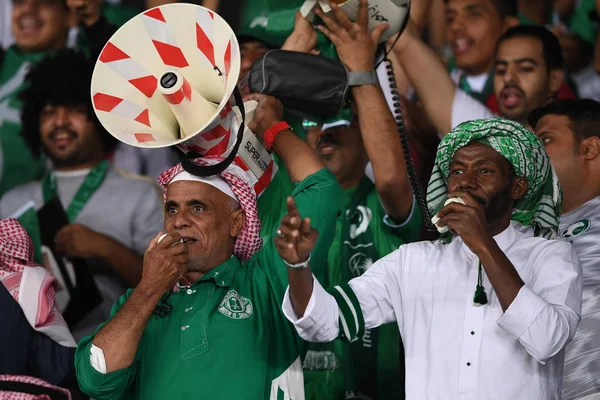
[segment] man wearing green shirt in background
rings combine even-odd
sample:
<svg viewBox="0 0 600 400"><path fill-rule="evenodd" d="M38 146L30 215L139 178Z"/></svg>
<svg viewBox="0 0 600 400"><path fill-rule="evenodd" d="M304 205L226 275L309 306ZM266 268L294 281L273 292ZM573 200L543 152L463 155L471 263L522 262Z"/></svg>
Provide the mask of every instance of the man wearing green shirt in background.
<svg viewBox="0 0 600 400"><path fill-rule="evenodd" d="M283 315L281 305L287 284L287 271L274 246L272 237L262 243L255 195L240 168L232 164L218 176L200 178L189 174L179 165L163 173L159 179L166 191L165 218L166 235L161 242L158 235L151 241L145 255L142 279L136 288L128 291L115 305L109 321L99 327L94 335L82 339L76 353L76 367L79 384L83 391L97 399L133 398L146 400L175 398L222 399L304 399L304 391L300 358L303 344ZM341 202L341 190L335 179L305 142L287 128L274 135L264 133L282 119L282 104L270 96L251 95L258 103L255 118L249 126L285 163L294 184L293 201L288 198L288 218L320 230L321 234L312 253L312 266L323 268L333 236L335 221Z"/></svg>
<svg viewBox="0 0 600 400"><path fill-rule="evenodd" d="M66 48L69 28L78 21L84 28L89 50L93 54L98 53L114 31L101 14L101 6L99 0L9 0L13 2L12 17L12 31L16 43L5 51L0 48L0 196L14 187L41 178L44 171L44 160L35 160L20 135L20 116L21 104L18 98L26 74L31 64L39 62L49 52Z"/></svg>
<svg viewBox="0 0 600 400"><path fill-rule="evenodd" d="M328 255L325 282L329 285L338 285L364 273L375 261L397 249L402 244L418 240L422 225L422 218L416 204L407 173L403 150L395 122L379 85L364 85L352 88L354 103L352 112L347 109L320 127L309 128L307 138L309 144L337 179L344 190L344 208L337 220L334 240ZM369 331L358 341L349 345L338 341L329 344L311 344L303 363L307 400L368 398L373 399L402 399L404 394L404 378L402 345L397 328L393 324ZM374 69L373 61L381 28L369 34L365 21L352 23L339 15L328 17L317 11L329 29L325 33L335 45L341 62L351 71L369 71ZM365 174L365 168L370 160L374 174L374 183ZM366 13L366 1L361 1L361 12Z"/></svg>

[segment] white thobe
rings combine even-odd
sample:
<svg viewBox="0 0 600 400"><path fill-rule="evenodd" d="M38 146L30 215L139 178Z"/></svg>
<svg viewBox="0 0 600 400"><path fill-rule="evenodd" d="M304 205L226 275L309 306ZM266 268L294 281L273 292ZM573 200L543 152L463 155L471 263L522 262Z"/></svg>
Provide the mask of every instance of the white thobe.
<svg viewBox="0 0 600 400"><path fill-rule="evenodd" d="M515 222L494 238L513 265L525 284L505 313L484 272L483 281L488 300L485 306L474 306L473 297L477 282L479 260L458 236L449 244L437 242L421 242L408 244L378 261L361 276L350 281L349 285L333 288L341 299L340 305L315 279L312 294L305 315L300 320L295 316L288 293L284 297L283 310L303 339L315 342L329 342L340 336L340 331L351 340L358 332L362 314L366 329L397 321L405 349L406 379L406 398L410 400L442 399L479 400L541 400L560 399L565 346L573 337L580 319L582 291L580 262L570 242L533 237L532 231Z"/></svg>

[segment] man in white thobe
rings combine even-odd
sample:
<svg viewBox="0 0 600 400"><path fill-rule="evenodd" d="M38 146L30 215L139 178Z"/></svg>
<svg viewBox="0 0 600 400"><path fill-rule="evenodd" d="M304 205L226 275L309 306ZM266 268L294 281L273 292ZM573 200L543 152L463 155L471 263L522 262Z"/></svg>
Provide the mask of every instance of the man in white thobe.
<svg viewBox="0 0 600 400"><path fill-rule="evenodd" d="M555 240L562 198L561 190L543 146L533 133L518 123L499 118L466 122L453 130L441 141L428 191L429 210L438 217L437 229L448 229L438 241L407 244L375 263L366 273L344 285L325 290L312 276L306 263L307 231L290 225L289 220L283 219L276 242L281 255L293 260L289 253L297 252L299 264L288 267L290 285L283 304L284 311L303 339L315 342L328 342L340 336L351 342L362 336L365 330L396 321L403 339L406 357L406 399L512 400L516 399L541 400L560 399L565 346L573 337L580 319L582 291L580 262L571 244ZM453 198L460 198L459 202L446 202Z"/></svg>

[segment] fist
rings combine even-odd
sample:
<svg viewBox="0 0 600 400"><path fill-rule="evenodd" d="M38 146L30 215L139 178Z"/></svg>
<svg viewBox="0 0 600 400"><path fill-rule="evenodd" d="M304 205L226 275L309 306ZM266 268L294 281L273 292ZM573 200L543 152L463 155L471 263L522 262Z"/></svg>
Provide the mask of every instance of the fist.
<svg viewBox="0 0 600 400"><path fill-rule="evenodd" d="M108 238L104 235L90 229L83 225L77 224L71 224L62 228L55 236L55 244L57 252L69 258L81 258L100 257L104 254L103 251L106 246L106 241Z"/></svg>
<svg viewBox="0 0 600 400"><path fill-rule="evenodd" d="M186 245L182 242L180 234L175 232L165 235L159 243L159 240L163 235L161 231L150 242L144 255L142 277L140 283L148 289L163 293L171 289L186 271L188 262L188 250Z"/></svg>
<svg viewBox="0 0 600 400"><path fill-rule="evenodd" d="M283 107L281 102L274 97L261 94L251 94L245 98L244 101L254 100L258 103L255 110L255 116L253 120L248 123L248 128L256 134L260 141L264 143L264 132L275 124L281 121L283 116Z"/></svg>
<svg viewBox="0 0 600 400"><path fill-rule="evenodd" d="M283 217L281 223L274 240L278 253L283 260L290 264L296 264L304 262L308 259L315 245L318 238L318 232L310 226L310 218L302 218L299 213L294 200L291 196L287 198L287 206L288 214Z"/></svg>
<svg viewBox="0 0 600 400"><path fill-rule="evenodd" d="M102 0L66 0L68 8L76 14L79 22L84 24L89 27L90 26L97 22L101 15L101 6Z"/></svg>

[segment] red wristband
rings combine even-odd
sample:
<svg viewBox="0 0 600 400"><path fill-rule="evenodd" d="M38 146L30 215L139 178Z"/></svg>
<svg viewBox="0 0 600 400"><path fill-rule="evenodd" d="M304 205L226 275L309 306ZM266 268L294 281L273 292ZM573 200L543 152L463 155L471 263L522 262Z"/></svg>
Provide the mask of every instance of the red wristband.
<svg viewBox="0 0 600 400"><path fill-rule="evenodd" d="M287 129L291 129L290 125L286 121L282 121L275 124L265 131L263 137L264 145L267 150L270 151L274 142L276 135L282 131Z"/></svg>

